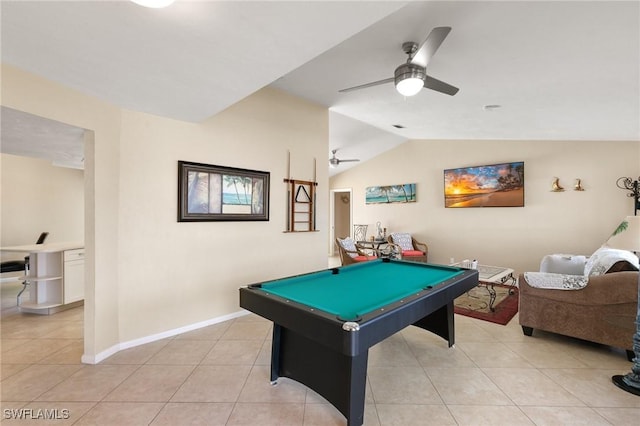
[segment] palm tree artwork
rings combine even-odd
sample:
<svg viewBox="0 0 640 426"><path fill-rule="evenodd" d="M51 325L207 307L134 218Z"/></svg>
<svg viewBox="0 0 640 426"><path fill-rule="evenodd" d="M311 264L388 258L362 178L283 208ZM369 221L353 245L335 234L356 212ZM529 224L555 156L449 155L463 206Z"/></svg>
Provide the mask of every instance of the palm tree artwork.
<svg viewBox="0 0 640 426"><path fill-rule="evenodd" d="M404 184L367 187L366 192L366 204L391 203L407 203L416 202L416 186L415 182L410 184Z"/></svg>
<svg viewBox="0 0 640 426"><path fill-rule="evenodd" d="M223 204L236 205L251 205L252 180L249 176L245 176L223 175L223 181L225 184L225 188L223 192Z"/></svg>

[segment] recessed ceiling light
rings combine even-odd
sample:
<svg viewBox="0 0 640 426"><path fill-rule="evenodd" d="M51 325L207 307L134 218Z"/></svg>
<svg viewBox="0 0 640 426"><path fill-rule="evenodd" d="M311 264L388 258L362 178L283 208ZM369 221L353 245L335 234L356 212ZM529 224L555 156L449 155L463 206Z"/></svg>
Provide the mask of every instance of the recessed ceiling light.
<svg viewBox="0 0 640 426"><path fill-rule="evenodd" d="M488 111L492 111L501 108L502 106L498 104L487 104L483 106L483 110Z"/></svg>
<svg viewBox="0 0 640 426"><path fill-rule="evenodd" d="M145 7L154 8L163 8L167 7L172 4L175 0L130 0L133 2L137 4Z"/></svg>

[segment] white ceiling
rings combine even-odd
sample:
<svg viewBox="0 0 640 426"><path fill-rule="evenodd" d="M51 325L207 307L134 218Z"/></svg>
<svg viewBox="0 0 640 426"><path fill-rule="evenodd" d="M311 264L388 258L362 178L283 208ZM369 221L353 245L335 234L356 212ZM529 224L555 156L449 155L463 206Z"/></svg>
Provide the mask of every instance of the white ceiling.
<svg viewBox="0 0 640 426"><path fill-rule="evenodd" d="M268 84L330 107L330 149L339 149L337 157L368 159L409 139L640 140L640 2L634 1L616 2L510 2L458 1L454 2L344 1L329 2L215 1L188 2L181 0L164 10L146 9L126 1L57 2L2 1L2 61L126 108L187 121L203 121ZM422 42L432 27L450 25L453 29L430 63L427 73L461 89L454 97L426 90L406 100L389 84L340 95L338 89L391 77L395 68L407 59L400 47L404 41ZM2 145L10 143L12 131L3 108ZM346 163L331 172L342 171L358 163ZM500 104L500 109L485 111L483 105Z"/></svg>
<svg viewBox="0 0 640 426"><path fill-rule="evenodd" d="M84 165L84 156L83 143L85 130L80 128L6 107L0 107L1 120L0 135L2 142L2 153L21 156L40 158L50 160L55 166L82 169Z"/></svg>

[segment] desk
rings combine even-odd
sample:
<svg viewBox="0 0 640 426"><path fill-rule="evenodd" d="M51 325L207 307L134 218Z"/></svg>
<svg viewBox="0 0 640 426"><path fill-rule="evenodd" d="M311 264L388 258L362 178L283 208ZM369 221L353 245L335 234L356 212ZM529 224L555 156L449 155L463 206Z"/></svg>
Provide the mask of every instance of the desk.
<svg viewBox="0 0 640 426"><path fill-rule="evenodd" d="M428 330L447 340L450 347L454 344L454 299L478 284L478 272L461 268L396 260L383 259L251 285L240 289L240 306L274 322L272 346L271 379L273 383L280 377L288 377L306 385L331 402L347 419L349 426L360 426L363 422L367 362L369 348L411 324Z"/></svg>
<svg viewBox="0 0 640 426"><path fill-rule="evenodd" d="M29 291L27 300L19 304L19 309L24 312L43 314L51 314L67 307L71 307L81 303L84 298L84 246L82 242L68 242L64 243L34 244L29 245L1 247L0 251L5 252L29 253L29 269L27 275L20 279L29 283L27 287Z"/></svg>

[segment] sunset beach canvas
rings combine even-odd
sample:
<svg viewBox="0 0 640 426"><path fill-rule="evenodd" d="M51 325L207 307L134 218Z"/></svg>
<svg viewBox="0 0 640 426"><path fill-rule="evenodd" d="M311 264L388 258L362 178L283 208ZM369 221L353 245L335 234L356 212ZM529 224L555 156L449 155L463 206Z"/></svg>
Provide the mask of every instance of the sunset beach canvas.
<svg viewBox="0 0 640 426"><path fill-rule="evenodd" d="M444 181L445 207L455 208L474 207L524 207L524 162L512 162L499 164L448 169L444 171Z"/></svg>

